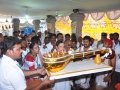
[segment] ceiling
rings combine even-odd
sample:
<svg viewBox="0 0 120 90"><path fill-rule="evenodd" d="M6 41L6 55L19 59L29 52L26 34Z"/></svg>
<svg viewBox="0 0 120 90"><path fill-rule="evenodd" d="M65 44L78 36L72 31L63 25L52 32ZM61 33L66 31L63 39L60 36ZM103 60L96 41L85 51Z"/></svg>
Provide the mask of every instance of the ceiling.
<svg viewBox="0 0 120 90"><path fill-rule="evenodd" d="M41 18L41 19L45 17L47 16L45 15L68 15L73 12L71 11L74 9L80 9L82 13L83 12L87 12L104 11L108 11L113 10L120 9L120 0L0 0L0 14L6 16L20 17L24 17L26 13L27 14L32 18Z"/></svg>

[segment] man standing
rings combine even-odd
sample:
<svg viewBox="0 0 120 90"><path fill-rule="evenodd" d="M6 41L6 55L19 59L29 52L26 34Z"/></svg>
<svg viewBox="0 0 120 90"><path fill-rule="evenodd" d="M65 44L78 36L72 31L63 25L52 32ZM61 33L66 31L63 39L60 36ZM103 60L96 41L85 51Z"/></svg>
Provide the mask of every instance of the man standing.
<svg viewBox="0 0 120 90"><path fill-rule="evenodd" d="M98 41L97 46L98 49L101 49L103 47L103 43L104 39L107 39L107 33L102 32L101 35L101 39L102 40Z"/></svg>
<svg viewBox="0 0 120 90"><path fill-rule="evenodd" d="M81 88L86 89L88 89L90 86L90 81L91 75L82 75L84 76L79 76L75 82L75 84ZM91 37L89 36L85 36L83 39L83 47L82 45L79 49L79 52L86 52L90 50L93 50L92 46L90 46L91 42ZM87 60L88 58L92 60L92 57L91 59L88 55L87 57L84 57L83 60Z"/></svg>
<svg viewBox="0 0 120 90"><path fill-rule="evenodd" d="M116 60L115 73L114 71L112 82L115 84L120 83L120 46L119 33L114 33L113 36L114 40L113 38L113 49L115 52L116 56Z"/></svg>
<svg viewBox="0 0 120 90"><path fill-rule="evenodd" d="M22 71L19 67L18 63L15 60L20 58L21 54L21 42L19 41L20 40L14 37L9 37L7 38L6 38L4 42L2 43L4 44L0 44L0 46L3 48L0 48L1 52L1 54L2 54L4 55L0 55L1 56L0 59L0 72L1 70L0 77L0 90L25 90L27 88L24 74L26 75L27 74L22 72ZM49 87L46 87L50 85L54 82L49 80L45 80L40 83L42 84L40 84L33 89L36 90L43 90Z"/></svg>
<svg viewBox="0 0 120 90"><path fill-rule="evenodd" d="M15 60L20 58L21 54L21 44L19 40L20 39L18 39L14 37L8 37L4 42L3 50L2 51L4 55L3 56L0 61L0 72L1 70L0 79L0 90L24 90L26 87L26 83L24 74L20 68L19 67L16 61Z"/></svg>

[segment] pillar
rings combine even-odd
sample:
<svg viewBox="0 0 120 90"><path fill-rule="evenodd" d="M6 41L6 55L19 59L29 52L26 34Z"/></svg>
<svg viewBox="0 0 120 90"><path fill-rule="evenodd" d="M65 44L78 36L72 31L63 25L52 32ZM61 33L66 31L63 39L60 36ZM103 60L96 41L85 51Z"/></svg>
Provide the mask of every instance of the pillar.
<svg viewBox="0 0 120 90"><path fill-rule="evenodd" d="M55 33L55 26L56 20L55 16L49 15L47 15L47 20L46 18L47 24L47 30L51 33Z"/></svg>
<svg viewBox="0 0 120 90"><path fill-rule="evenodd" d="M13 24L13 31L19 31L20 21L18 18L13 18L12 22Z"/></svg>
<svg viewBox="0 0 120 90"><path fill-rule="evenodd" d="M40 20L36 20L38 19L34 20L33 21L34 29L37 33L37 30L41 29L40 28Z"/></svg>
<svg viewBox="0 0 120 90"><path fill-rule="evenodd" d="M80 36L82 36L82 29L84 17L85 17L83 13L80 13L78 9L74 9L72 14L70 14L70 18L72 22L71 23L71 30L72 28L71 33L75 33L77 38Z"/></svg>

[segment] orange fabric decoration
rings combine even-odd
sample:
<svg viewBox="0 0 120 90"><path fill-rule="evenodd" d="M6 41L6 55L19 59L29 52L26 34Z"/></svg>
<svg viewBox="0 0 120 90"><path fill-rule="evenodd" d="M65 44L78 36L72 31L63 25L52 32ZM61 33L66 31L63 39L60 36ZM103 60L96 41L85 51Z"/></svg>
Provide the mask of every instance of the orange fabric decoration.
<svg viewBox="0 0 120 90"><path fill-rule="evenodd" d="M113 44L112 40L110 39L104 39L104 41L102 42L107 43L112 46L109 47L112 48Z"/></svg>

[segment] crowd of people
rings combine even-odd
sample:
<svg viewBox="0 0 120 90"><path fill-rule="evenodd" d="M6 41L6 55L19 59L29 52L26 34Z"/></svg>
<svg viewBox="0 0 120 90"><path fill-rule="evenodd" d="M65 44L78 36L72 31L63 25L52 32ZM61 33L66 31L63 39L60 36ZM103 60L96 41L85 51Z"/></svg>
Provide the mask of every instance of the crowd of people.
<svg viewBox="0 0 120 90"><path fill-rule="evenodd" d="M59 90L71 90L71 86L76 85L82 88L86 89L90 88L90 82L92 75L92 74L75 77L71 79L67 78L66 79L54 80L49 80L49 77L47 77L47 73L43 65L43 56L48 53L56 51L59 52L67 52L71 49L72 49L77 52L81 52L86 51L99 49L106 48L111 48L112 53L105 56L101 56L102 60L102 62L107 64L113 67L112 71L99 73L95 74L96 80L95 78L96 86L108 87L107 86L111 84L116 85L114 84L120 83L120 45L119 34L117 33L111 33L108 37L107 33L101 33L101 40L98 41L94 40L94 37L86 36L82 37L78 37L77 38L75 34L69 35L71 34L66 34L64 35L61 33L56 34L45 31L45 33L41 33L40 31L36 32L37 33L34 32L28 35L23 35L19 33L21 32L15 31L12 36L3 36L0 32L0 72L1 70L0 79L0 90L22 90L30 88L29 85L30 83L39 80L38 84L36 85L30 85L33 89L34 86L34 90L42 90L46 89ZM93 58L87 57L82 60L87 59L93 60ZM71 82L73 83L75 84L71 84Z"/></svg>

